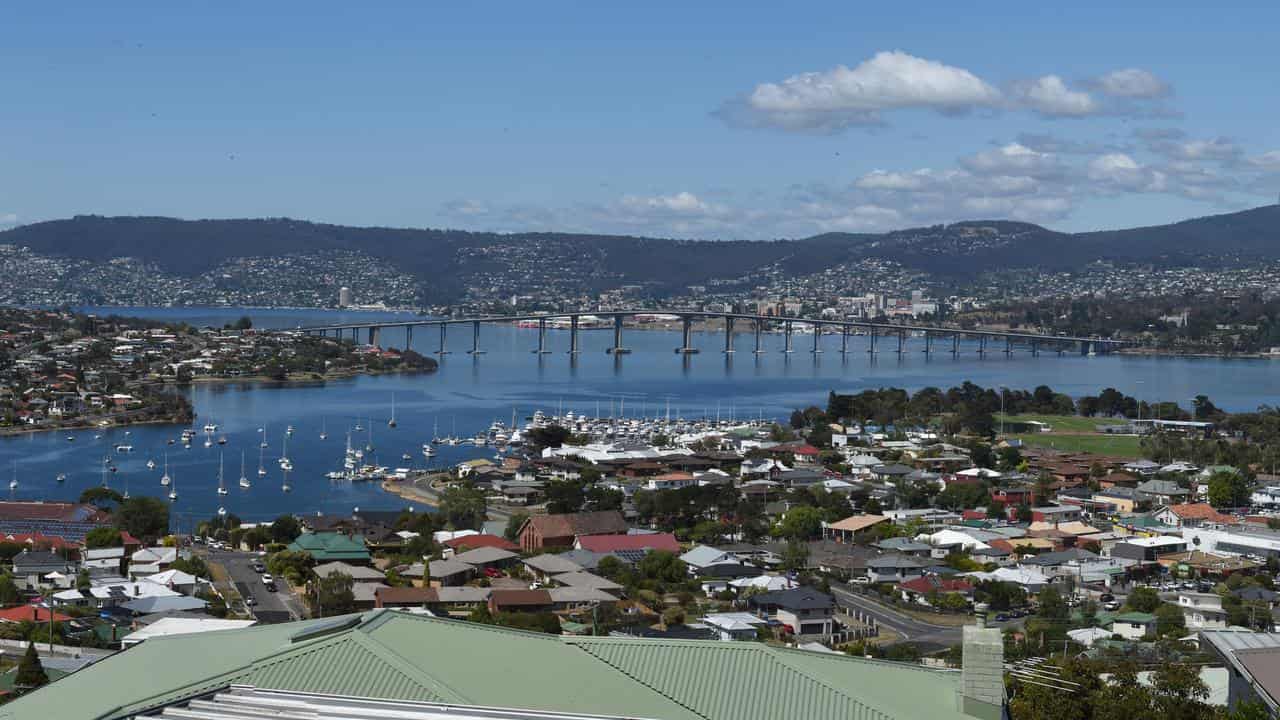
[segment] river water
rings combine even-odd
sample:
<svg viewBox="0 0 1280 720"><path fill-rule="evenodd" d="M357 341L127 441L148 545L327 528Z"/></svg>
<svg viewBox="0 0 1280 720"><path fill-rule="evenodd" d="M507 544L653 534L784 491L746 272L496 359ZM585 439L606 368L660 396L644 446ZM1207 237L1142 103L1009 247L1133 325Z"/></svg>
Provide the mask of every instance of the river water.
<svg viewBox="0 0 1280 720"><path fill-rule="evenodd" d="M205 448L199 438L188 451L166 442L182 430L172 426L141 426L113 431L96 440L84 431L69 443L65 433L40 433L0 440L0 473L15 462L19 486L10 496L22 499L74 499L86 488L101 484L103 457L110 453L118 470L107 478L112 487L136 494L164 495L159 481L166 456L179 493L173 509L180 528L212 515L221 502L216 493L219 455L223 456L228 494L221 501L227 510L251 521L285 514L399 508L410 504L369 484L332 483L323 476L341 465L347 430L359 423L367 429L352 438L355 445L373 444L378 462L393 467L424 467L421 447L434 433L469 436L515 414L520 423L536 409L593 413L666 414L694 415L783 418L795 407L824 404L827 393L896 385L911 390L931 385L945 388L969 380L984 386L1031 388L1042 383L1072 395L1093 394L1108 386L1149 401L1174 399L1187 408L1193 395L1206 394L1220 407L1237 411L1280 402L1280 366L1269 361L1042 354L1037 358L1022 350L1009 358L998 352L979 360L974 345L965 345L958 360L944 352L925 357L922 339L912 339L901 360L883 340L874 361L866 352L866 337L852 337L849 356L841 358L838 337L823 338L824 354L811 354L811 336L796 335L793 355L782 354L782 337L765 335L765 354L753 356L750 332L739 335L736 355L724 356L722 333L695 333L694 343L703 352L687 358L672 352L680 343L679 331L627 330L624 344L634 352L616 358L603 352L612 343L612 331L583 330L578 359L569 358L567 331L549 331L550 355L534 355L538 331L510 326L484 326L481 338L482 355L469 356L470 327L451 327L448 354L433 374L355 378L318 385L195 384L188 392L198 413L197 428L214 421L229 442ZM328 311L219 308L80 308L84 311L220 326L248 314L257 327L286 328L303 324L406 319L405 314ZM440 446L433 467L493 455L493 449ZM287 448L295 467L287 494L277 464L287 425L296 428ZM414 348L426 354L436 349L438 333L418 331ZM261 427L266 429L265 478L257 475ZM402 346L402 333L383 331L383 345ZM251 489L238 487L242 452ZM121 442L133 445L133 453L112 452ZM397 428L387 427L394 399Z"/></svg>

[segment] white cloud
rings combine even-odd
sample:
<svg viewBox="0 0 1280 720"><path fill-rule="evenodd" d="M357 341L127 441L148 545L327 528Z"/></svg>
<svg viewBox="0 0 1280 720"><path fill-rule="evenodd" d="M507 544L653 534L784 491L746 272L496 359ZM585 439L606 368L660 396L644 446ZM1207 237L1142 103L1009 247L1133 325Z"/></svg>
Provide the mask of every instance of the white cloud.
<svg viewBox="0 0 1280 720"><path fill-rule="evenodd" d="M0 213L0 225L16 224L20 217L15 213Z"/></svg>
<svg viewBox="0 0 1280 720"><path fill-rule="evenodd" d="M672 195L644 196L626 195L620 201L621 206L635 212L643 214L660 214L664 215L693 217L711 215L722 210L705 202L686 190Z"/></svg>
<svg viewBox="0 0 1280 720"><path fill-rule="evenodd" d="M879 53L853 68L842 65L826 71L797 74L777 83L761 83L744 98L721 111L722 116L738 123L794 130L839 130L854 125L878 124L884 111L909 108L930 109L946 113L961 113L977 108L997 106L1001 100L1001 92L967 70L897 51Z"/></svg>
<svg viewBox="0 0 1280 720"><path fill-rule="evenodd" d="M1062 173L1062 165L1053 154L1040 152L1016 142L993 149L976 153L961 159L961 165L975 173L987 175L1001 175L1039 177L1058 175Z"/></svg>
<svg viewBox="0 0 1280 720"><path fill-rule="evenodd" d="M1149 71L1137 68L1127 68L1110 72L1097 78L1095 84L1101 92L1112 97L1135 99L1153 99L1166 97L1172 93L1171 86Z"/></svg>
<svg viewBox="0 0 1280 720"><path fill-rule="evenodd" d="M1134 192L1161 192L1167 189L1167 176L1162 172L1143 166L1130 156L1123 153L1112 153L1097 157L1088 163L1088 178L1092 181L1119 190Z"/></svg>
<svg viewBox="0 0 1280 720"><path fill-rule="evenodd" d="M1172 160L1182 160L1231 164L1236 162L1243 156L1243 150L1232 140L1222 137L1217 138L1184 140L1179 138L1167 140L1153 139L1148 142L1148 149L1152 152Z"/></svg>
<svg viewBox="0 0 1280 720"><path fill-rule="evenodd" d="M1018 103L1043 115L1053 117L1079 117L1097 114L1102 107L1086 92L1070 89L1058 75L1047 75L1037 79L1015 83L1013 87L1013 95Z"/></svg>
<svg viewBox="0 0 1280 720"><path fill-rule="evenodd" d="M1280 171L1280 150L1268 152L1249 158L1249 164L1255 167L1261 168L1265 170L1275 170Z"/></svg>

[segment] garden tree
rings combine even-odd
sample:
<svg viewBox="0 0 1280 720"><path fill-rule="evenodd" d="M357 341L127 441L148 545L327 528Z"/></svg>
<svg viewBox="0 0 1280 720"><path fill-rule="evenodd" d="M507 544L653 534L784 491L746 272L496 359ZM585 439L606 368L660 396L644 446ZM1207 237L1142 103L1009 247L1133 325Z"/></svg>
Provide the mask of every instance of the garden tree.
<svg viewBox="0 0 1280 720"><path fill-rule="evenodd" d="M284 550L268 556L267 567L272 574L281 577L285 577L290 584L299 585L310 575L310 570L315 564L315 560L310 553L303 551L294 551Z"/></svg>
<svg viewBox="0 0 1280 720"><path fill-rule="evenodd" d="M611 555L607 555L598 562L596 570L596 574L622 584L620 578L627 574L628 569L625 563L615 556Z"/></svg>
<svg viewBox="0 0 1280 720"><path fill-rule="evenodd" d="M1248 480L1240 473L1232 471L1220 470L1212 474L1208 481L1208 501L1214 508L1229 508L1245 506L1249 504L1250 489Z"/></svg>
<svg viewBox="0 0 1280 720"><path fill-rule="evenodd" d="M193 555L189 557L180 557L171 564L171 569L178 570L199 578L210 578L211 576L207 563L199 556Z"/></svg>
<svg viewBox="0 0 1280 720"><path fill-rule="evenodd" d="M935 503L940 507L952 510L970 509L978 507L991 498L985 483L951 483L940 493L935 497Z"/></svg>
<svg viewBox="0 0 1280 720"><path fill-rule="evenodd" d="M439 511L453 529L478 529L485 519L487 506L484 493L479 489L456 486L451 486L440 495Z"/></svg>
<svg viewBox="0 0 1280 720"><path fill-rule="evenodd" d="M325 615L333 615L350 613L355 609L354 582L350 575L340 572L333 572L324 577L318 578L314 581L314 586L308 594L308 599L312 605L313 611Z"/></svg>
<svg viewBox="0 0 1280 720"><path fill-rule="evenodd" d="M996 611L1002 611L1021 606L1025 603L1025 592L1021 586L1013 583L990 580L991 581L980 581L975 589L975 600L987 603L990 609Z"/></svg>
<svg viewBox="0 0 1280 720"><path fill-rule="evenodd" d="M1025 503L1021 503L1017 508L1016 513L1016 521L1023 523L1028 523L1033 521L1033 512L1031 506Z"/></svg>
<svg viewBox="0 0 1280 720"><path fill-rule="evenodd" d="M119 529L106 526L94 527L85 535L85 547L91 549L113 547L117 547L123 545L123 540Z"/></svg>
<svg viewBox="0 0 1280 720"><path fill-rule="evenodd" d="M301 525L297 518L292 515L286 514L280 516L274 520L270 526L270 536L273 542L285 544L295 541L302 532Z"/></svg>
<svg viewBox="0 0 1280 720"><path fill-rule="evenodd" d="M774 533L779 537L794 540L805 540L815 537L821 532L822 512L815 507L802 506L790 508L774 528Z"/></svg>
<svg viewBox="0 0 1280 720"><path fill-rule="evenodd" d="M1059 592L1054 587L1046 587L1038 594L1038 607L1036 613L1039 617L1052 620L1066 620L1069 616L1069 608Z"/></svg>
<svg viewBox="0 0 1280 720"><path fill-rule="evenodd" d="M576 513L581 511L586 498L584 483L579 480L565 479L563 480L551 480L545 487L546 506L548 514L559 514Z"/></svg>
<svg viewBox="0 0 1280 720"><path fill-rule="evenodd" d="M519 536L520 530L530 515L524 511L515 511L509 516L504 533L504 537L510 541L516 541Z"/></svg>
<svg viewBox="0 0 1280 720"><path fill-rule="evenodd" d="M251 329L253 325L251 318L248 316L241 316L231 328L232 330L243 331Z"/></svg>
<svg viewBox="0 0 1280 720"><path fill-rule="evenodd" d="M18 666L17 672L14 681L14 688L24 692L32 690L48 683L49 679L37 654L34 642L30 642L24 655Z"/></svg>
<svg viewBox="0 0 1280 720"><path fill-rule="evenodd" d="M809 553L808 545L801 540L791 539L784 548L781 557L781 566L786 570L794 572L798 572L803 570L808 567Z"/></svg>
<svg viewBox="0 0 1280 720"><path fill-rule="evenodd" d="M1042 684L1020 683L1015 680L1008 715L1019 720L1094 720L1098 709L1094 700L1095 694L1105 686L1097 676L1097 670L1091 663L1078 659L1072 659L1061 668L1060 678L1068 682L1077 683L1073 692L1067 692ZM1149 715L1137 715L1128 719L1145 718Z"/></svg>
<svg viewBox="0 0 1280 720"><path fill-rule="evenodd" d="M1154 613L1156 609L1160 606L1162 602L1155 589L1147 587L1135 587L1129 595L1124 606L1130 610L1147 613Z"/></svg>
<svg viewBox="0 0 1280 720"><path fill-rule="evenodd" d="M1181 637L1185 631L1185 621L1182 611L1177 605L1163 601L1154 611L1157 622L1157 634L1162 637Z"/></svg>
<svg viewBox="0 0 1280 720"><path fill-rule="evenodd" d="M1225 713L1224 720L1272 720L1272 716L1265 703L1261 700L1251 701L1242 701L1237 702L1235 706Z"/></svg>
<svg viewBox="0 0 1280 720"><path fill-rule="evenodd" d="M1110 681L1104 684L1093 694L1096 720L1134 720L1138 718L1149 717L1153 710L1152 706L1153 700L1149 689L1138 682L1136 665L1129 661L1125 661L1111 667L1112 675Z"/></svg>
<svg viewBox="0 0 1280 720"><path fill-rule="evenodd" d="M95 486L85 490L80 494L78 502L85 504L89 504L102 509L109 509L123 503L123 496L118 492L112 489L99 486Z"/></svg>
<svg viewBox="0 0 1280 720"><path fill-rule="evenodd" d="M1017 469L1023 461L1022 455L1018 448L1011 446L1007 446L998 449L996 452L997 462L997 468L1002 471L1012 471Z"/></svg>
<svg viewBox="0 0 1280 720"><path fill-rule="evenodd" d="M665 584L681 583L688 578L687 565L674 553L667 551L653 551L645 555L637 565L637 573L643 578Z"/></svg>
<svg viewBox="0 0 1280 720"><path fill-rule="evenodd" d="M883 509L879 501L875 498L871 497L863 504L862 509L863 513L868 514L880 514L883 510Z"/></svg>
<svg viewBox="0 0 1280 720"><path fill-rule="evenodd" d="M122 501L113 514L116 525L137 538L153 540L167 534L169 530L169 504L157 498L149 496L138 496Z"/></svg>
<svg viewBox="0 0 1280 720"><path fill-rule="evenodd" d="M586 501L584 505L585 510L594 511L621 510L625 497L622 491L596 485L590 485L586 491Z"/></svg>
<svg viewBox="0 0 1280 720"><path fill-rule="evenodd" d="M437 547L432 535L424 533L408 540L401 548L401 554L415 562L421 559L432 556L436 553Z"/></svg>
<svg viewBox="0 0 1280 720"><path fill-rule="evenodd" d="M770 440L776 442L787 442L795 440L795 434L789 429L775 423L770 427Z"/></svg>
<svg viewBox="0 0 1280 720"><path fill-rule="evenodd" d="M1197 395L1193 400L1193 406L1194 418L1199 421L1215 419L1224 413L1213 404L1207 396L1203 395Z"/></svg>
<svg viewBox="0 0 1280 720"><path fill-rule="evenodd" d="M1210 696L1208 688L1200 677L1198 665L1170 662L1159 664L1151 676L1151 682L1157 716L1171 720L1208 720L1215 717L1214 709L1203 702Z"/></svg>
<svg viewBox="0 0 1280 720"><path fill-rule="evenodd" d="M1001 501L993 498L986 504L986 513L988 518L1001 518L1005 517L1005 504Z"/></svg>
<svg viewBox="0 0 1280 720"><path fill-rule="evenodd" d="M989 444L982 442L971 442L964 445L970 452L970 459L974 466L985 468L993 468L996 463L996 457Z"/></svg>
<svg viewBox="0 0 1280 720"><path fill-rule="evenodd" d="M82 592L87 590L92 586L91 577L87 569L81 569L77 574L75 584L76 589Z"/></svg>
<svg viewBox="0 0 1280 720"><path fill-rule="evenodd" d="M21 598L20 592L12 576L7 572L0 575L0 606L8 607L17 604Z"/></svg>

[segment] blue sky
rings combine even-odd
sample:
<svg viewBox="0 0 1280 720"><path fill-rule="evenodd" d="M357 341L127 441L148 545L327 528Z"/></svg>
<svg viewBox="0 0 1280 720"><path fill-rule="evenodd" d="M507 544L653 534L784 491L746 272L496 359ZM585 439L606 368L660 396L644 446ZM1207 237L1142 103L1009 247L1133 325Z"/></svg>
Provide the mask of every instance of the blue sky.
<svg viewBox="0 0 1280 720"><path fill-rule="evenodd" d="M288 216L336 223L501 230L565 230L717 238L793 237L831 230L874 231L964 219L1016 218L1070 231L1158 223L1276 202L1280 187L1280 94L1275 93L1280 4L1153 3L1144 9L1091 1L1051 7L1035 3L590 3L136 3L28 4L0 18L0 224L11 225L85 213L223 217Z"/></svg>

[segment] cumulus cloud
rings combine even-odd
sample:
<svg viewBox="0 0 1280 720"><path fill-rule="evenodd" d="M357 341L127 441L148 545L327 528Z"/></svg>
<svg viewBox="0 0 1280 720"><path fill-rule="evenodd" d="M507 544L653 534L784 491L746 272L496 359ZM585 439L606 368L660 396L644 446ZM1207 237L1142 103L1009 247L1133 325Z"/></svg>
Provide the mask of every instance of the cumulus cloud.
<svg viewBox="0 0 1280 720"><path fill-rule="evenodd" d="M1244 153L1242 148L1230 138L1221 137L1202 139L1186 139L1185 134L1166 139L1154 135L1148 140L1147 147L1152 152L1172 160L1211 162L1223 164L1232 164L1240 160Z"/></svg>
<svg viewBox="0 0 1280 720"><path fill-rule="evenodd" d="M1266 170L1280 171L1280 150L1268 152L1249 158L1248 162L1252 166Z"/></svg>
<svg viewBox="0 0 1280 720"><path fill-rule="evenodd" d="M852 68L842 65L826 71L802 73L776 83L761 83L744 97L721 108L721 116L733 123L793 130L834 131L857 125L879 124L885 111L909 108L934 110L945 113L963 113L977 108L994 107L1002 100L1000 91L967 70L897 51L881 52Z"/></svg>
<svg viewBox="0 0 1280 720"><path fill-rule="evenodd" d="M1161 192L1167 187L1165 174L1142 165L1129 155L1122 153L1110 153L1091 160L1088 165L1087 173L1090 180L1117 190L1133 192Z"/></svg>
<svg viewBox="0 0 1280 720"><path fill-rule="evenodd" d="M1102 109L1099 103L1087 92L1070 89L1058 75L1047 75L1036 79L1014 83L1012 94L1018 104L1048 117L1081 117L1096 114Z"/></svg>
<svg viewBox="0 0 1280 720"><path fill-rule="evenodd" d="M1108 73L1096 78L1093 84L1104 94L1117 98L1140 99L1154 99L1166 97L1173 93L1171 86L1147 70L1136 68L1125 68Z"/></svg>
<svg viewBox="0 0 1280 720"><path fill-rule="evenodd" d="M1040 152L1015 142L993 149L976 153L961 159L961 165L972 172L988 175L1022 175L1030 177L1046 177L1062 174L1062 165L1053 154Z"/></svg>

